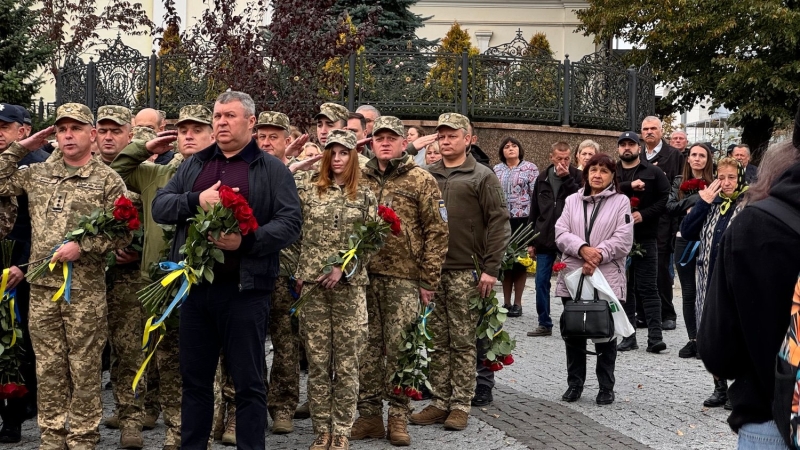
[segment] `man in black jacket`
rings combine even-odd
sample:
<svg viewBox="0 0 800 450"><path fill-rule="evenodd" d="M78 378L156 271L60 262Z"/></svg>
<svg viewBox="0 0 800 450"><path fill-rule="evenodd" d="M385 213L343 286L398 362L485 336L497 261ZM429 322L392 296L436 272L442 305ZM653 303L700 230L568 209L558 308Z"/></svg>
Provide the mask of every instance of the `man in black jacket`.
<svg viewBox="0 0 800 450"><path fill-rule="evenodd" d="M221 349L236 392L236 441L239 448L264 449L267 412L265 387L263 381L266 330L268 321L270 298L279 270L279 251L298 239L302 220L299 200L291 173L280 160L260 150L252 136L252 129L256 122L254 102L248 94L228 91L217 97L212 121L216 143L194 155L182 164L175 175L163 189L159 190L153 202L152 213L155 222L177 225L170 255L172 261L182 261L178 249L185 244L188 229L187 220L196 215L198 206L207 210L220 201L219 188L222 184L238 189L252 209L259 226L254 232L246 235L234 233L209 238L224 255L224 262L215 264L213 284L204 280L192 288L181 309L180 324L180 369L183 382L181 448L206 448L211 429L213 412L213 382Z"/></svg>
<svg viewBox="0 0 800 450"><path fill-rule="evenodd" d="M657 239L658 261L657 287L661 303L661 311L663 330L675 330L677 316L673 303L673 277L671 267L671 261L674 250L674 240L678 230L679 220L664 213L659 219ZM661 169L671 185L675 177L682 174L684 163L684 157L681 151L671 146L662 138L663 134L661 120L654 116L647 116L642 123L642 139L644 143L641 160ZM643 313L640 307L639 314Z"/></svg>
<svg viewBox="0 0 800 450"><path fill-rule="evenodd" d="M550 158L552 164L537 177L534 186L534 195L529 216L529 223L533 225L535 232L539 234L528 249L529 254L536 259L536 304L539 326L526 334L529 336L551 336L553 324L550 315L550 294L552 269L556 259L558 251L555 241L555 225L562 212L566 198L580 189L582 178L581 171L570 164L571 150L566 142L556 142L552 147Z"/></svg>
<svg viewBox="0 0 800 450"><path fill-rule="evenodd" d="M705 302L697 340L698 350L708 371L719 378L735 380L727 392L733 408L727 422L739 436L740 449L744 440L751 444L746 448L756 448L751 439L754 432L762 435L761 445L773 443L769 448L777 448L783 443L778 429L788 429L789 413L777 418L773 416L773 397L776 379L776 356L781 348L791 320L793 295L800 271L800 260L797 256L797 250L800 246L800 235L785 222L751 204L738 214L723 234ZM800 164L794 164L771 187L769 197L783 201L794 215L800 215ZM788 397L774 399L788 406L797 379L787 374L782 383L789 383Z"/></svg>
<svg viewBox="0 0 800 450"><path fill-rule="evenodd" d="M639 159L639 136L634 132L625 132L618 138L618 152L620 160L617 169L617 176L622 193L631 198L631 207L634 224L634 245L640 246L641 254L631 256L628 282L627 297L624 308L631 323L635 320L637 302L643 303L644 315L648 329L648 352L659 353L667 348L663 341L661 318L661 302L656 288L657 270L657 236L660 217L666 214L666 204L670 190L670 185L663 171ZM634 333L619 344L618 351L639 349Z"/></svg>

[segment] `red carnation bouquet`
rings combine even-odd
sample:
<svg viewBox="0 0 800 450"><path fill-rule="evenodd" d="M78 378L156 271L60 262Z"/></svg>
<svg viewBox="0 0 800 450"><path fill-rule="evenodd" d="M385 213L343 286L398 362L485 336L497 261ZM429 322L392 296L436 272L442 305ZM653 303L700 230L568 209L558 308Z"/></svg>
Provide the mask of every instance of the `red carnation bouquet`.
<svg viewBox="0 0 800 450"><path fill-rule="evenodd" d="M323 273L330 273L333 266L340 266L345 278L350 278L357 270L365 256L376 252L384 245L389 234L397 236L402 232L401 220L392 208L380 204L377 210L378 220L356 221L353 227L353 232L348 240L350 247L346 250L341 250L335 255L331 255L326 259ZM291 306L290 314L297 316L301 307L307 302L310 294L320 285L316 282L312 287L304 291L298 300Z"/></svg>
<svg viewBox="0 0 800 450"><path fill-rule="evenodd" d="M684 181L681 185L679 189L689 195L699 192L707 187L705 180L698 178L695 178Z"/></svg>

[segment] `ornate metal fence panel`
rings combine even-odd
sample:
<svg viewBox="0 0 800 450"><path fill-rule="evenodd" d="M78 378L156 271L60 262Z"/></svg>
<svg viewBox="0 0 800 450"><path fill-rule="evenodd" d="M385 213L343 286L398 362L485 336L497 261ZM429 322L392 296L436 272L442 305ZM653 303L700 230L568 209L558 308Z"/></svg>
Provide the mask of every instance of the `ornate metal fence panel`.
<svg viewBox="0 0 800 450"><path fill-rule="evenodd" d="M620 59L610 52L604 50L584 57L579 61L571 64L570 83L570 104L571 122L578 126L617 130L625 130L629 125L628 106L628 74L625 66Z"/></svg>
<svg viewBox="0 0 800 450"><path fill-rule="evenodd" d="M443 53L436 47L405 51L368 51L358 56L355 69L355 81L354 90L355 104L371 104L394 115L405 118L434 118L445 111L457 111L459 104L461 55Z"/></svg>
<svg viewBox="0 0 800 450"><path fill-rule="evenodd" d="M649 65L646 64L638 69L636 88L637 88L636 96L637 100L636 105L637 120L635 129L638 131L641 127L641 123L645 117L655 114L655 78Z"/></svg>
<svg viewBox="0 0 800 450"><path fill-rule="evenodd" d="M181 107L191 104L203 104L208 105L213 103L214 95L209 88L210 83L205 69L206 65L202 63L205 58L196 55L191 58L187 55L165 55L158 58L157 63L155 86L156 94L156 104L159 109L164 110L169 118L174 118L178 116Z"/></svg>
<svg viewBox="0 0 800 450"><path fill-rule="evenodd" d="M147 90L149 73L149 59L136 50L124 44L119 36L108 49L99 51L98 61L94 64L96 85L95 99L94 104L89 106L94 110L103 105L120 105L135 109L141 108L148 105L148 94Z"/></svg>
<svg viewBox="0 0 800 450"><path fill-rule="evenodd" d="M87 64L82 61L79 57L73 54L68 56L57 77L57 104L72 103L87 103Z"/></svg>

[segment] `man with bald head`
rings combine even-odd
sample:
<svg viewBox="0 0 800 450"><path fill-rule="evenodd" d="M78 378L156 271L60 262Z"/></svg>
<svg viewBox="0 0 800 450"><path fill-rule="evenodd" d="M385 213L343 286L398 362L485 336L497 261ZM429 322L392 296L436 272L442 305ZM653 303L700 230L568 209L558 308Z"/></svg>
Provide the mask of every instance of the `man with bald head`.
<svg viewBox="0 0 800 450"><path fill-rule="evenodd" d="M156 134L165 130L165 121L162 117L159 111L151 108L145 108L137 113L134 119L134 125L138 127L144 127L152 129Z"/></svg>

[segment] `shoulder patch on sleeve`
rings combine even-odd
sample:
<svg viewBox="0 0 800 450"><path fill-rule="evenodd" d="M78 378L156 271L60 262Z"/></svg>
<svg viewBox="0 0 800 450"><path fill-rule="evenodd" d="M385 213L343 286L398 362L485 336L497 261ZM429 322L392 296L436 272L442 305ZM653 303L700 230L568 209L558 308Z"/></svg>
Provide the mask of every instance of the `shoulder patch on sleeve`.
<svg viewBox="0 0 800 450"><path fill-rule="evenodd" d="M443 223L448 223L448 218L447 209L446 209L444 200L440 199L433 199L432 204L435 212L438 208L438 213Z"/></svg>

